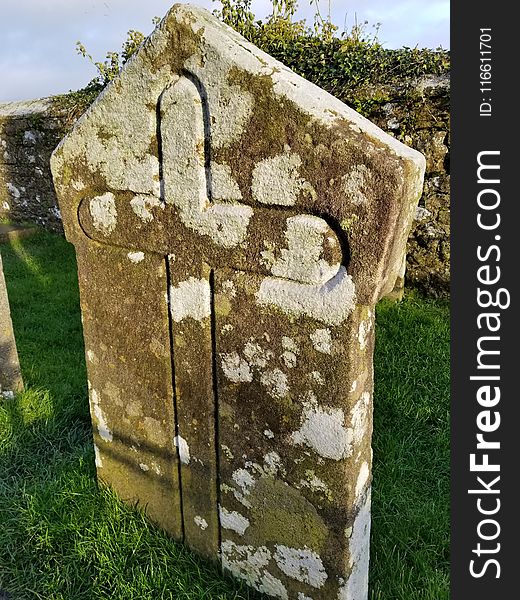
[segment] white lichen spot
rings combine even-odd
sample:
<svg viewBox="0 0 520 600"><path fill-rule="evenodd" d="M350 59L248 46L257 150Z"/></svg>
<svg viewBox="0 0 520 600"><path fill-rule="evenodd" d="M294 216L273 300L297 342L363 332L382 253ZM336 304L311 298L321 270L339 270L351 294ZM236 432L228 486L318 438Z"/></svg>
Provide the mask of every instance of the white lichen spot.
<svg viewBox="0 0 520 600"><path fill-rule="evenodd" d="M364 164L359 165L349 173L342 177L342 183L344 192L348 198L353 204L360 205L367 202L367 197L366 193L367 189L367 185L370 177L370 173L368 169Z"/></svg>
<svg viewBox="0 0 520 600"><path fill-rule="evenodd" d="M369 420L370 402L370 392L363 392L351 411L351 425L354 432L354 441L356 444L360 442L366 434Z"/></svg>
<svg viewBox="0 0 520 600"><path fill-rule="evenodd" d="M93 226L103 234L106 235L110 234L115 228L117 224L117 213L114 193L106 192L105 194L92 198L89 203L89 210L92 218Z"/></svg>
<svg viewBox="0 0 520 600"><path fill-rule="evenodd" d="M303 403L304 409L302 417L302 424L299 430L291 434L291 439L294 444L304 444L311 448L322 457L337 460L345 458L352 455L353 430L344 426L344 414L342 409L318 406L314 394L309 393Z"/></svg>
<svg viewBox="0 0 520 600"><path fill-rule="evenodd" d="M87 359L89 362L94 363L96 362L96 357L94 351L93 352L90 348L86 353Z"/></svg>
<svg viewBox="0 0 520 600"><path fill-rule="evenodd" d="M305 595L301 592L298 592L298 595L297 600L314 600L310 597Z"/></svg>
<svg viewBox="0 0 520 600"><path fill-rule="evenodd" d="M265 465L263 469L264 473L270 476L274 476L278 471L282 469L282 464L280 455L276 451L271 451L264 456L264 465Z"/></svg>
<svg viewBox="0 0 520 600"><path fill-rule="evenodd" d="M369 467L366 461L362 463L358 476L356 483L355 490L355 494L356 498L360 496L364 489L366 484L369 479L370 473Z"/></svg>
<svg viewBox="0 0 520 600"><path fill-rule="evenodd" d="M310 336L312 342L315 349L320 352L327 354L331 354L332 344L331 333L329 329L316 329Z"/></svg>
<svg viewBox="0 0 520 600"><path fill-rule="evenodd" d="M293 354L295 353L288 351L286 351L282 353L281 358L287 368L293 368L296 366L297 360L296 354Z"/></svg>
<svg viewBox="0 0 520 600"><path fill-rule="evenodd" d="M256 548L250 545L239 545L230 540L224 540L221 545L222 567L229 571L235 576L245 580L250 585L258 590L260 587L265 568L267 567L271 559L271 552L267 547L261 546Z"/></svg>
<svg viewBox="0 0 520 600"><path fill-rule="evenodd" d="M144 252L140 251L136 251L138 252L129 252L127 255L130 261L134 263L138 263L144 260Z"/></svg>
<svg viewBox="0 0 520 600"><path fill-rule="evenodd" d="M287 376L279 369L274 369L263 372L260 378L260 382L266 389L268 394L275 399L280 399L285 397L289 391L289 386Z"/></svg>
<svg viewBox="0 0 520 600"><path fill-rule="evenodd" d="M205 531L203 530L207 529L208 525L207 521L202 517L197 515L197 516L194 517L194 521L197 526L202 530Z"/></svg>
<svg viewBox="0 0 520 600"><path fill-rule="evenodd" d="M234 327L230 323L226 323L221 329L221 333L226 333L232 331L233 331Z"/></svg>
<svg viewBox="0 0 520 600"><path fill-rule="evenodd" d="M321 375L319 371L312 371L310 374L310 375L315 382L319 385L323 385L324 383L323 377Z"/></svg>
<svg viewBox="0 0 520 600"><path fill-rule="evenodd" d="M265 368L269 360L272 358L273 354L270 350L266 350L261 347L258 343L254 343L254 338L251 338L251 340L245 344L244 348L243 353L247 360L250 365L256 367L260 369Z"/></svg>
<svg viewBox="0 0 520 600"><path fill-rule="evenodd" d="M178 448L179 458L182 464L187 465L190 463L190 453L188 444L186 440L179 435L174 437L174 445Z"/></svg>
<svg viewBox="0 0 520 600"><path fill-rule="evenodd" d="M272 274L279 277L310 284L322 284L328 281L336 275L340 266L338 262L331 264L322 258L325 236L330 230L326 222L321 218L309 215L298 215L287 219L287 229L285 233L288 247L281 250L279 257L273 262L270 268Z"/></svg>
<svg viewBox="0 0 520 600"><path fill-rule="evenodd" d="M211 162L211 182L212 200L232 201L238 201L242 199L242 195L239 187L232 175L231 169L228 165Z"/></svg>
<svg viewBox="0 0 520 600"><path fill-rule="evenodd" d="M182 281L176 286L171 285L170 290L171 313L174 321L179 322L188 317L201 321L211 315L211 291L209 281L205 279L198 279L191 277L186 281Z"/></svg>
<svg viewBox="0 0 520 600"><path fill-rule="evenodd" d="M347 581L343 581L338 596L338 600L357 600L368 597L369 552L370 543L370 507L371 495L369 490L367 494L366 499L355 519L350 538L349 548L350 554L350 565L352 569Z"/></svg>
<svg viewBox="0 0 520 600"><path fill-rule="evenodd" d="M346 320L353 310L356 303L355 287L352 278L347 273L345 267L341 266L337 274L333 279L322 285L312 285L275 278L267 278L263 280L256 294L258 305L275 307L290 316L295 318L306 316L313 318L329 325L337 325Z"/></svg>
<svg viewBox="0 0 520 600"><path fill-rule="evenodd" d="M228 296L233 298L236 297L236 290L234 282L231 280L225 280L222 284L222 293L226 294Z"/></svg>
<svg viewBox="0 0 520 600"><path fill-rule="evenodd" d="M24 142L29 143L27 144L33 145L36 143L37 139L36 135L34 131L29 130L24 132Z"/></svg>
<svg viewBox="0 0 520 600"><path fill-rule="evenodd" d="M221 366L224 373L227 378L234 383L245 382L250 382L254 379L249 364L235 352L231 353L225 353L220 355L221 359Z"/></svg>
<svg viewBox="0 0 520 600"><path fill-rule="evenodd" d="M255 478L245 469L237 469L232 475L232 479L239 488L239 490L232 488L233 494L237 500L247 508L251 508L251 504L246 497L250 495L251 491L255 485Z"/></svg>
<svg viewBox="0 0 520 600"><path fill-rule="evenodd" d="M361 350L365 350L367 346L368 340L368 335L372 328L372 319L367 319L369 320L362 321L359 326L358 335L358 339L360 346Z"/></svg>
<svg viewBox="0 0 520 600"><path fill-rule="evenodd" d="M225 456L230 460L231 460L235 457L234 456L231 450L228 445L222 444L221 445L221 449Z"/></svg>
<svg viewBox="0 0 520 600"><path fill-rule="evenodd" d="M357 380L354 380L351 385L350 392L353 393L356 391L357 385L358 384Z"/></svg>
<svg viewBox="0 0 520 600"><path fill-rule="evenodd" d="M276 261L275 250L276 252L276 247L274 243L269 240L263 240L265 250L260 252L260 263L269 271L271 270Z"/></svg>
<svg viewBox="0 0 520 600"><path fill-rule="evenodd" d="M145 472L149 471L150 467L145 463L139 463L139 466L141 470Z"/></svg>
<svg viewBox="0 0 520 600"><path fill-rule="evenodd" d="M260 203L272 205L292 206L296 203L301 192L306 191L312 194L313 191L309 183L299 176L299 169L302 163L301 157L297 154L286 153L265 159L257 163L253 171L252 188L253 198Z"/></svg>
<svg viewBox="0 0 520 600"><path fill-rule="evenodd" d="M155 207L164 206L162 202L157 198L153 196L136 195L130 202L131 207L134 213L144 222L151 222L154 218L152 210Z"/></svg>
<svg viewBox="0 0 520 600"><path fill-rule="evenodd" d="M314 492L321 492L328 496L331 494L329 488L325 482L318 478L313 470L306 470L305 475L306 479L299 482L300 487L305 487L309 489Z"/></svg>
<svg viewBox="0 0 520 600"><path fill-rule="evenodd" d="M82 181L78 180L73 180L71 183L72 188L77 191L82 191L86 187L84 183Z"/></svg>
<svg viewBox="0 0 520 600"><path fill-rule="evenodd" d="M282 348L287 351L297 354L299 353L299 347L295 340L290 337L286 336L282 336Z"/></svg>
<svg viewBox="0 0 520 600"><path fill-rule="evenodd" d="M286 589L281 581L273 576L269 572L265 571L262 575L260 585L257 587L260 592L281 600L288 600L288 594Z"/></svg>
<svg viewBox="0 0 520 600"><path fill-rule="evenodd" d="M90 394L90 400L91 410L97 423L97 427L99 436L106 442L112 442L113 438L113 435L108 426L106 421L105 416L100 406L100 399L98 394L96 390L92 388Z"/></svg>
<svg viewBox="0 0 520 600"><path fill-rule="evenodd" d="M160 465L154 461L152 461L151 466L152 469L156 474L160 476L163 474Z"/></svg>
<svg viewBox="0 0 520 600"><path fill-rule="evenodd" d="M94 445L95 465L98 468L102 468L103 464L103 463L98 446L95 443Z"/></svg>
<svg viewBox="0 0 520 600"><path fill-rule="evenodd" d="M264 436L265 436L270 439L273 439L275 434L274 433L273 431L269 429L265 429L263 432Z"/></svg>
<svg viewBox="0 0 520 600"><path fill-rule="evenodd" d="M324 586L327 579L327 574L325 570L321 559L319 555L306 547L302 549L292 548L282 545L276 545L275 550L274 558L279 568L288 576L296 580L310 585L318 589Z"/></svg>
<svg viewBox="0 0 520 600"><path fill-rule="evenodd" d="M244 493L249 494L251 490L255 483L255 480L251 474L247 470L243 469L238 469L233 473L232 477L235 482L241 489Z"/></svg>
<svg viewBox="0 0 520 600"><path fill-rule="evenodd" d="M250 523L248 519L242 515L235 511L229 511L224 507L219 505L219 509L220 523L223 528L233 531L240 535L244 535L245 531L249 527Z"/></svg>

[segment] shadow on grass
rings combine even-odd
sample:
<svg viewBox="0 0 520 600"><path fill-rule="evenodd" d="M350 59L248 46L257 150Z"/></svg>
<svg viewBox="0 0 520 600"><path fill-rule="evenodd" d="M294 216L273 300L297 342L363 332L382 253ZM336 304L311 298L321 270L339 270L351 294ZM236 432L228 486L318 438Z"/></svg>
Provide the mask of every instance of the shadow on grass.
<svg viewBox="0 0 520 600"><path fill-rule="evenodd" d="M89 416L74 250L62 238L44 233L1 249L26 392L0 405L0 587L11 595L11 600L38 599L68 600L107 599L124 600L189 599L234 600L259 597L238 583L221 576L217 567L203 562L149 523L142 513L122 504L109 490L97 488ZM370 600L448 600L449 512L449 421L449 337L447 304L411 296L401 304L382 303L378 308L375 384L373 518L370 586Z"/></svg>

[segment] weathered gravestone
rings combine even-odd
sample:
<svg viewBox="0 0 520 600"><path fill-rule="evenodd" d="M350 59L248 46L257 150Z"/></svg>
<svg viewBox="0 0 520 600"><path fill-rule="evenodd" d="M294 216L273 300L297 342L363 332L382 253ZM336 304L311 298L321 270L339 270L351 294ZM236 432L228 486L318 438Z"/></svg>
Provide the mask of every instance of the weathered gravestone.
<svg viewBox="0 0 520 600"><path fill-rule="evenodd" d="M155 521L202 555L221 560L224 567L259 590L275 597L295 599L366 599L369 546L374 304L394 283L402 263L407 235L421 190L424 162L421 155L396 141L325 92L299 77L203 10L177 4L55 152L52 165L67 237L76 246L98 475L128 501L139 501Z"/></svg>
<svg viewBox="0 0 520 600"><path fill-rule="evenodd" d="M12 398L14 393L23 389L23 385L12 323L10 313L9 303L3 269L2 257L0 253L0 397Z"/></svg>

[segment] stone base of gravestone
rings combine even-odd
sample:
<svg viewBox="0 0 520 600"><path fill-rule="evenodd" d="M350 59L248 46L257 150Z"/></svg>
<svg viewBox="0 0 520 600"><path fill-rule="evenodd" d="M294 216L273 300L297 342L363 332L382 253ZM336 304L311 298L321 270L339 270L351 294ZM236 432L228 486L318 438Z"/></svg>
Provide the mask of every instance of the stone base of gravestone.
<svg viewBox="0 0 520 600"><path fill-rule="evenodd" d="M20 239L28 237L34 234L37 230L36 227L17 224L4 224L0 223L0 243L6 243L12 241L16 239Z"/></svg>
<svg viewBox="0 0 520 600"><path fill-rule="evenodd" d="M3 270L2 258L0 253L0 396L10 398L17 392L23 390L23 385L11 317L6 285Z"/></svg>

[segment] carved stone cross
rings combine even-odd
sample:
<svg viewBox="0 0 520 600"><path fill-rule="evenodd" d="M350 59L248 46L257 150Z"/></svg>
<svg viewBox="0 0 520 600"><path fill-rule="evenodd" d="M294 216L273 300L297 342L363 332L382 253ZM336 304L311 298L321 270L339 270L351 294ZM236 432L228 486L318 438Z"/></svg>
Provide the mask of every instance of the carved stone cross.
<svg viewBox="0 0 520 600"><path fill-rule="evenodd" d="M202 555L221 561L224 567L262 592L278 598L363 599L367 593L370 500L373 321L375 301L392 287L401 265L413 213L420 194L424 165L422 156L393 139L334 98L290 71L204 11L178 4L55 151L52 166L67 236L76 246L98 475L128 501L139 501L151 518Z"/></svg>

